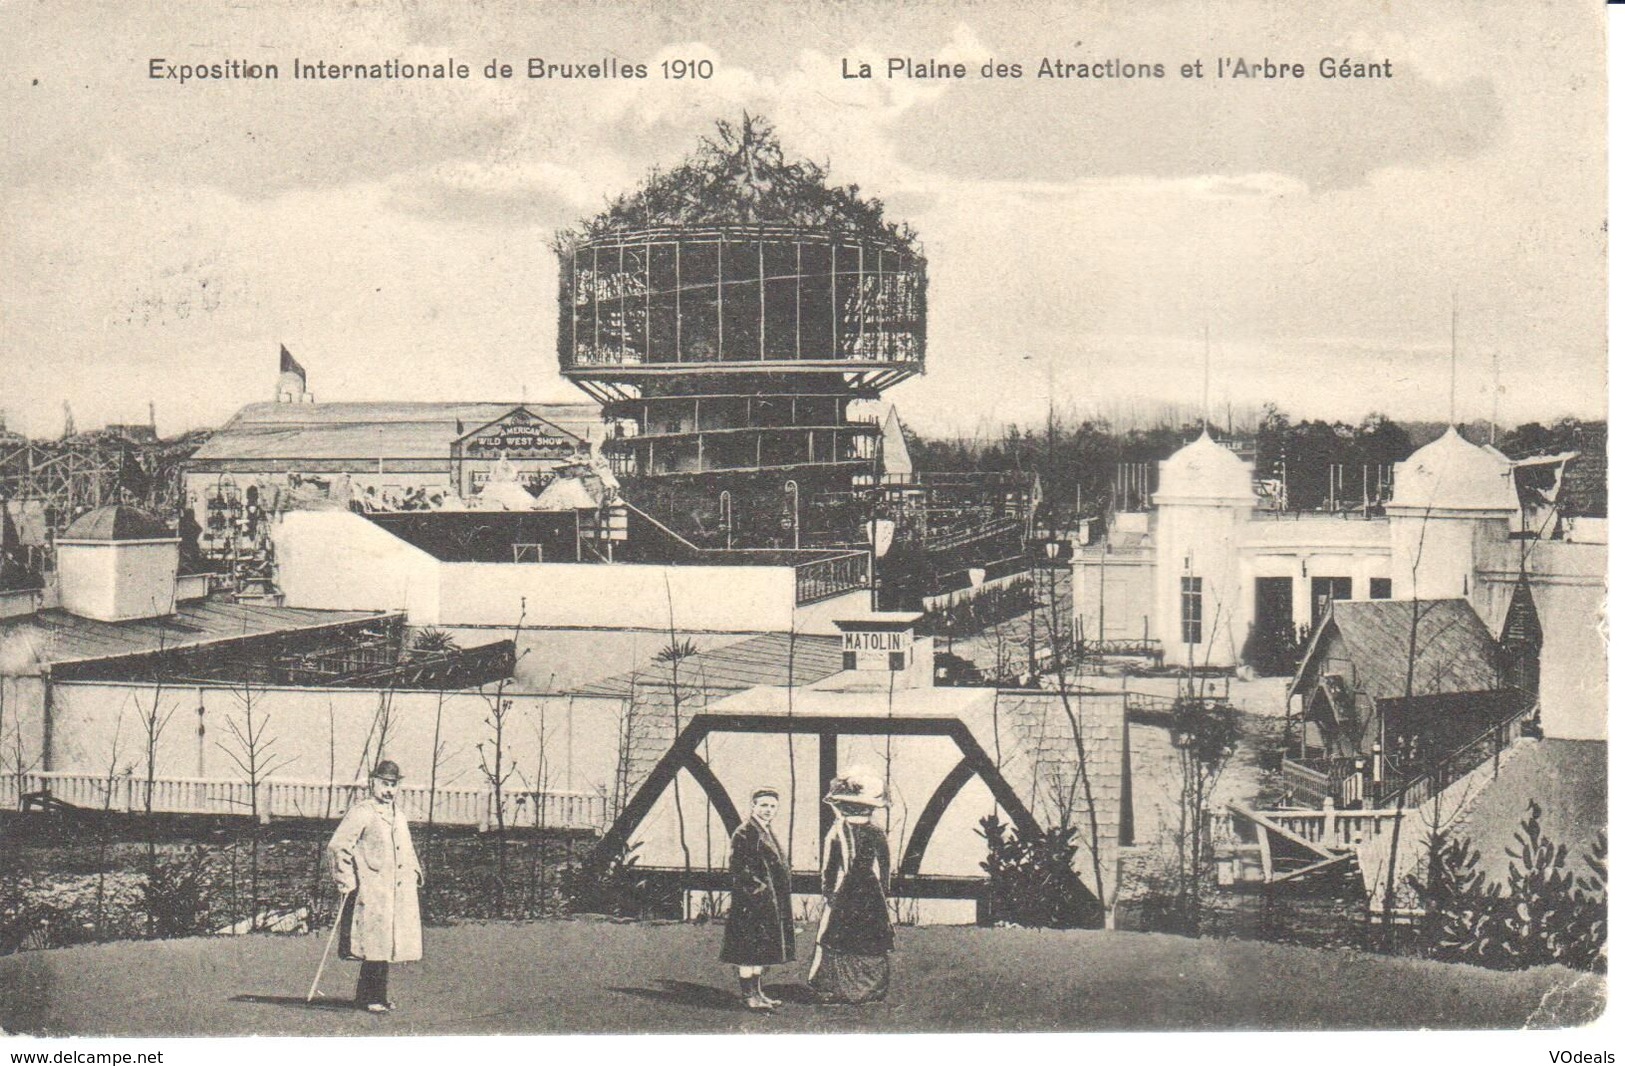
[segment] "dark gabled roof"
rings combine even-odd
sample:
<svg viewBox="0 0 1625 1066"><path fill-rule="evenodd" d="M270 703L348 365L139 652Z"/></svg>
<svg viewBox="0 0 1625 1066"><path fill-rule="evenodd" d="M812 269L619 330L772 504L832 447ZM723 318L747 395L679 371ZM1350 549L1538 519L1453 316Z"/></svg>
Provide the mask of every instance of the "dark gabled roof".
<svg viewBox="0 0 1625 1066"><path fill-rule="evenodd" d="M1503 627L1501 642L1503 646L1514 644L1526 645L1538 649L1543 645L1543 631L1527 576L1521 576L1514 589Z"/></svg>
<svg viewBox="0 0 1625 1066"><path fill-rule="evenodd" d="M1607 517L1607 466L1605 426L1599 440L1587 439L1578 454L1565 465L1557 499L1559 512L1566 517Z"/></svg>
<svg viewBox="0 0 1625 1066"><path fill-rule="evenodd" d="M790 678L792 635L778 633L761 635L689 656L679 663L678 682L681 690L705 690L715 693L743 690L765 685L784 685ZM826 678L842 670L840 638L795 634L793 684L800 687ZM644 668L588 684L579 689L581 694L626 697L640 691L656 694L669 690L672 681L670 667L651 660Z"/></svg>
<svg viewBox="0 0 1625 1066"><path fill-rule="evenodd" d="M147 512L128 505L116 504L99 507L87 512L74 521L62 535L61 540L128 541L137 540L168 539L176 536L160 519Z"/></svg>
<svg viewBox="0 0 1625 1066"><path fill-rule="evenodd" d="M1353 688L1376 700L1404 698L1415 622L1415 663L1410 691L1417 696L1496 691L1502 689L1499 647L1478 614L1466 599L1334 601L1315 632L1289 693L1296 695L1316 680L1308 668L1325 652L1334 633L1342 637L1351 669Z"/></svg>

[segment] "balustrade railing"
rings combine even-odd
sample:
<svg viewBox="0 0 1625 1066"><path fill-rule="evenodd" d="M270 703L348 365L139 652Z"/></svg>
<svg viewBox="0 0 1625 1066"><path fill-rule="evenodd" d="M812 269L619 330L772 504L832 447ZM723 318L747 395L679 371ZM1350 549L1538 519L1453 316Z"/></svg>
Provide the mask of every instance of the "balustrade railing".
<svg viewBox="0 0 1625 1066"><path fill-rule="evenodd" d="M1317 809L1293 809L1256 812L1276 825L1308 842L1333 851L1351 851L1363 844L1384 838L1401 812L1391 809L1346 810L1333 807ZM1239 843L1238 816L1228 810L1208 810L1209 841L1219 845Z"/></svg>
<svg viewBox="0 0 1625 1066"><path fill-rule="evenodd" d="M795 566L796 606L803 606L838 595L870 586L869 557L868 552L852 552L799 564Z"/></svg>
<svg viewBox="0 0 1625 1066"><path fill-rule="evenodd" d="M1411 775L1394 787L1380 793L1377 806L1418 807L1457 780L1500 755L1511 743L1514 731L1535 714L1537 705L1530 704L1490 726L1421 773Z"/></svg>
<svg viewBox="0 0 1625 1066"><path fill-rule="evenodd" d="M1282 773L1286 784L1293 795L1302 798L1325 796L1329 794L1330 784L1330 777L1328 773L1295 761L1289 758L1282 758Z"/></svg>
<svg viewBox="0 0 1625 1066"><path fill-rule="evenodd" d="M335 819L366 792L367 785L273 779L260 784L257 799L245 781L193 778L158 778L152 782L152 811L169 814L259 816L262 821L274 818ZM0 806L16 810L28 794L45 793L65 804L93 811L141 813L147 809L147 781L128 773L110 777L88 773L36 772L0 775ZM601 830L608 824L606 797L589 792L506 789L502 793L502 820L506 826ZM413 822L433 820L436 824L491 827L498 821L492 790L480 787L443 788L408 787L399 788L396 799Z"/></svg>

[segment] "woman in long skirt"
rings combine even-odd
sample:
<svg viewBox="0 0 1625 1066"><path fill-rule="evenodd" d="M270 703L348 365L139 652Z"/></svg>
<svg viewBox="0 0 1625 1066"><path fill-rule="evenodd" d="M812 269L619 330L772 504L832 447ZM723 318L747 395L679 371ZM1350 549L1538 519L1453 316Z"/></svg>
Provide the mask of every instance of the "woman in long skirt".
<svg viewBox="0 0 1625 1066"><path fill-rule="evenodd" d="M863 1003L884 1000L890 984L889 954L894 944L887 899L890 870L889 847L885 833L871 822L875 811L886 806L880 779L870 771L853 768L835 779L825 800L836 812L836 821L823 844L822 887L826 902L808 982L822 1003Z"/></svg>

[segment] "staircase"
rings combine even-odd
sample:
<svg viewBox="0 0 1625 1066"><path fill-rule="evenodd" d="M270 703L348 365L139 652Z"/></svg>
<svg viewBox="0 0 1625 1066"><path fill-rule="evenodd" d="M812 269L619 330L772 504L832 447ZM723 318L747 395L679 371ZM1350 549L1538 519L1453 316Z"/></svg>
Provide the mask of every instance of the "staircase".
<svg viewBox="0 0 1625 1066"><path fill-rule="evenodd" d="M1522 724L1536 716L1538 708L1532 704L1485 730L1424 771L1378 793L1371 809L1337 810L1332 796L1325 797L1323 808L1255 811L1233 804L1226 812L1210 812L1208 827L1222 885L1256 882L1277 884L1346 869L1349 858L1356 862L1372 912L1383 912L1390 889L1397 895L1400 912L1407 910L1405 877L1426 860L1428 836L1461 823L1482 791L1508 762L1535 742L1523 733Z"/></svg>
<svg viewBox="0 0 1625 1066"><path fill-rule="evenodd" d="M1393 888L1399 898L1397 906L1401 912L1409 909L1406 875L1417 870L1427 859L1427 838L1437 828L1448 830L1460 824L1470 812L1480 793L1498 777L1502 768L1533 747L1536 741L1528 737L1518 737L1507 747L1413 806L1392 808L1397 824L1397 841L1385 835L1379 840L1368 840L1355 849L1373 912L1382 912L1389 885L1389 868L1394 869Z"/></svg>

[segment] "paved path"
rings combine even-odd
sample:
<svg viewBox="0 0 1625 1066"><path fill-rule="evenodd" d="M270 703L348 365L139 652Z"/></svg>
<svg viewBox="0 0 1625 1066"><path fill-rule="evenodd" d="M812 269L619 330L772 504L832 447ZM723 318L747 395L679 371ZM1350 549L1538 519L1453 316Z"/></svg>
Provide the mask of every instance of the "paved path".
<svg viewBox="0 0 1625 1066"><path fill-rule="evenodd" d="M104 945L0 957L0 1027L12 1033L134 1035L398 1035L448 1033L749 1032L1397 1028L1512 1027L1574 1023L1601 1009L1602 981L1553 968L1512 974L1410 960L1234 941L1194 940L1147 934L941 927L900 929L893 993L886 1004L828 1008L809 1003L799 983L804 966L771 972L767 987L789 1002L776 1016L755 1016L737 1008L732 972L715 961L720 927L607 923L586 920L427 929L428 962L399 968L392 993L401 1008L392 1016L368 1016L336 998L307 1005L303 999L324 942L319 937L250 937ZM338 963L323 981L329 997L349 994L356 964Z"/></svg>

